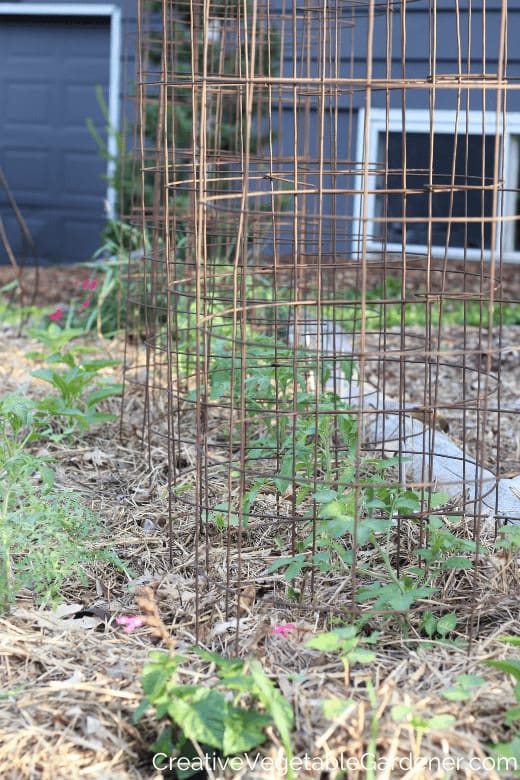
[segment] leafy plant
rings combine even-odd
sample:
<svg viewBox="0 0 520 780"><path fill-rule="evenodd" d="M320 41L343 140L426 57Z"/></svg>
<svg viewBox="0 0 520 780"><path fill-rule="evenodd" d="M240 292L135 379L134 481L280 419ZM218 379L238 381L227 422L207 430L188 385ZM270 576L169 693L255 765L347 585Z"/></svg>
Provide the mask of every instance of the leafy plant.
<svg viewBox="0 0 520 780"><path fill-rule="evenodd" d="M55 603L59 598L65 580L72 576L78 577L82 583L87 584L83 566L97 559L108 558L114 563L120 563L116 557L93 549L92 543L100 536L99 518L89 511L72 492L53 490L51 485L44 483L42 487L33 486L28 480L19 479L4 485L0 490L2 505L0 513L0 609L5 610L21 588L26 587L34 593L37 601ZM40 465L36 460L33 465L37 469ZM41 466L37 473L42 474Z"/></svg>
<svg viewBox="0 0 520 780"><path fill-rule="evenodd" d="M359 550L369 545L376 549L384 565L387 580L364 583L358 588L357 599L380 611L406 613L414 602L436 592L432 581L439 571L452 568L467 568L472 565L466 554L475 550L474 542L456 537L436 512L449 501L445 493L425 495L399 485L394 477L399 458L376 458L359 454L357 419L347 404L327 388L332 370L326 360L316 361L313 356L299 361L295 370L291 349L280 346L260 332L247 331L247 360L232 350L232 337L219 329L219 337L212 346L209 364L209 387L204 389L210 402L232 401L236 409L243 402L251 422L247 427L247 454L252 473L265 461L277 465L275 474L256 477L246 489L240 507L227 501L218 503L207 517L221 529L241 522L246 527L257 497L265 490L291 494L294 507L302 512L302 536L295 541L293 553L279 557L269 568L270 573L284 568L285 579L290 582L314 567L322 573L353 565L354 537ZM423 519L426 502L431 513L428 519L428 545L418 551L420 566L409 566L397 577L391 558L391 540L395 516ZM452 630L446 617L437 624L439 632ZM292 409L292 415L275 414L276 409ZM351 376L353 367L345 361L343 372ZM318 387L309 389L309 376ZM425 625L426 632L432 628L431 619Z"/></svg>
<svg viewBox="0 0 520 780"><path fill-rule="evenodd" d="M457 537L446 525L441 516L431 514L428 520L428 548L419 549L417 554L426 564L424 571L425 577L432 568L443 569L468 569L472 567L472 561L467 557L467 553L475 553L476 545L474 541ZM442 503L446 502L448 497L444 494L439 494ZM437 497L434 497L435 504L438 506Z"/></svg>
<svg viewBox="0 0 520 780"><path fill-rule="evenodd" d="M421 497L417 492L384 482L384 473L395 465L395 459L381 460L365 458L360 466L365 472L365 478L356 479L354 456L353 452L344 459L340 489L322 488L311 496L320 507L314 531L307 535L297 547L297 555L282 557L270 566L270 572L286 566L285 578L290 580L299 575L303 569L316 565L321 572L334 568L334 557L342 567L353 564L351 545L346 544L344 540L352 540L355 533L359 547L368 544L378 550L390 582L375 582L359 587L357 597L358 602L371 601L371 609L406 612L415 600L429 596L435 589L426 583L424 570L412 567L399 578L396 574L390 558L390 536L394 517L398 512L412 516L421 509ZM351 486L356 480L362 488L356 493ZM446 499L443 494L432 498L433 502Z"/></svg>
<svg viewBox="0 0 520 780"><path fill-rule="evenodd" d="M449 612L437 619L430 610L426 610L421 619L420 628L431 638L438 636L444 638L450 632L454 630L457 622L457 616L455 612Z"/></svg>
<svg viewBox="0 0 520 780"><path fill-rule="evenodd" d="M425 733L430 730L445 730L451 728L456 722L456 717L450 714L444 713L436 715L426 718L416 713L415 708L411 705L403 704L399 704L392 707L391 715L395 722L406 721L410 726L416 730L417 738L417 751L420 752L422 739Z"/></svg>
<svg viewBox="0 0 520 780"><path fill-rule="evenodd" d="M515 682L513 690L517 704L506 711L504 717L504 722L507 727L513 730L511 739L507 742L501 742L495 745L491 744L488 746L489 751L495 756L502 759L511 760L517 770L520 760L520 659L512 658L511 659L482 661L486 666L491 666L511 676ZM503 642L520 647L520 637L506 635L498 638ZM515 775L520 777L520 772L516 771Z"/></svg>
<svg viewBox="0 0 520 780"><path fill-rule="evenodd" d="M513 523L515 524L506 525L500 528L498 537L494 545L496 550L504 550L511 551L514 555L520 547L520 525Z"/></svg>
<svg viewBox="0 0 520 780"><path fill-rule="evenodd" d="M374 328L393 327L400 327L403 313L407 327L424 326L429 318L433 325L438 326L441 319L444 327L451 325L462 325L480 327L488 327L489 309L478 300L458 300L452 299L443 301L442 306L438 303L428 306L403 291L401 280L388 275L383 282L367 287L366 298L369 303L368 314L371 324ZM520 305L513 303L502 303L494 308L492 315L494 324L514 325L520 323ZM360 297L360 291L352 288L344 292L346 300L358 301ZM328 316L326 310L323 315Z"/></svg>
<svg viewBox="0 0 520 780"><path fill-rule="evenodd" d="M32 372L32 376L41 379L51 385L57 393L41 399L37 402L39 411L45 413L49 420L58 417L68 421L67 432L71 432L76 427L83 430L94 424L114 420L114 415L98 411L97 407L102 401L120 394L123 385L103 379L99 374L103 369L120 364L117 360L100 358L84 359L84 355L97 351L93 348L71 342L83 332L78 329L62 329L54 323L50 323L47 329L31 330L32 335L52 349L51 354L41 353L30 353L31 357L43 360L49 367L38 369Z"/></svg>
<svg viewBox="0 0 520 780"><path fill-rule="evenodd" d="M339 627L314 637L306 643L308 647L330 653L339 653L345 671L345 686L349 686L350 667L355 663L370 663L376 660L376 655L374 651L361 646L362 643L371 644L377 643L379 634L375 632L368 637L360 636L358 627L354 625Z"/></svg>
<svg viewBox="0 0 520 780"><path fill-rule="evenodd" d="M444 698L450 701L467 701L485 682L484 678L479 675L469 674L459 674L455 679L455 685L444 691L443 694Z"/></svg>
<svg viewBox="0 0 520 780"><path fill-rule="evenodd" d="M502 759L511 760L516 770L515 775L520 776L518 769L520 761L520 659L505 659L503 660L491 660L481 661L487 666L492 667L500 670L509 675L514 679L515 683L513 690L517 705L507 710L504 717L504 722L507 727L513 729L511 741L501 743L488 745L489 751L495 756ZM520 646L520 637L505 635L498 638L504 642L516 646Z"/></svg>
<svg viewBox="0 0 520 780"><path fill-rule="evenodd" d="M265 741L264 728L274 723L284 746L289 767L292 760L291 732L293 725L293 713L289 704L265 673L260 663L255 659L245 660L227 658L196 647L195 652L203 659L216 667L218 682L211 687L180 684L177 677L182 673L181 663L188 659L180 655L171 655L158 651L152 653L150 662L143 668L142 685L146 697L134 714L135 723L150 705L155 706L155 716L160 721L167 719L168 723L151 749L180 757L193 755L192 740L225 756L249 751ZM288 777L294 776L290 769ZM262 712L257 709L261 704Z"/></svg>
<svg viewBox="0 0 520 780"><path fill-rule="evenodd" d="M508 710L505 714L505 721L508 726L511 726L516 720L520 720L520 659L508 659L506 660L492 660L482 661L485 665L496 668L513 677L515 681L514 693L518 706Z"/></svg>
<svg viewBox="0 0 520 780"><path fill-rule="evenodd" d="M92 547L100 532L99 518L87 509L73 492L54 488L54 471L51 458L34 455L29 448L30 444L45 435L42 412L37 403L19 394L13 393L0 400L0 610L6 611L21 587L28 587L40 602L56 602L66 577L74 575L84 580L83 564L102 558L110 560L121 568L122 564L113 552L96 550Z"/></svg>

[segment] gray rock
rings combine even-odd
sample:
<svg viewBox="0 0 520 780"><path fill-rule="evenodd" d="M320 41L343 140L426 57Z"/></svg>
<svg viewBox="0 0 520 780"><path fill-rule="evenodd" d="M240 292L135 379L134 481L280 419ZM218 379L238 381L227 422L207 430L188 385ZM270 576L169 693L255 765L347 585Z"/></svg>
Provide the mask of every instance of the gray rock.
<svg viewBox="0 0 520 780"><path fill-rule="evenodd" d="M358 371L353 370L350 379L346 376L336 361L325 389L336 392L339 397L353 408L374 412L362 416L360 424L364 438L373 448L384 452L387 457L399 455L407 459L406 478L416 484L422 484L435 490L445 492L453 499L462 498L465 510L470 514L490 514L520 522L520 475L512 479L497 480L496 476L470 458L444 433L430 428L404 411L399 412L399 401L387 396L383 397L376 387L368 382L360 383ZM320 321L320 340L316 320L308 319L299 323L296 331L298 343L306 349L316 350L319 344L321 354L353 356L353 346L351 338L329 320ZM295 329L289 326L289 343L294 345Z"/></svg>

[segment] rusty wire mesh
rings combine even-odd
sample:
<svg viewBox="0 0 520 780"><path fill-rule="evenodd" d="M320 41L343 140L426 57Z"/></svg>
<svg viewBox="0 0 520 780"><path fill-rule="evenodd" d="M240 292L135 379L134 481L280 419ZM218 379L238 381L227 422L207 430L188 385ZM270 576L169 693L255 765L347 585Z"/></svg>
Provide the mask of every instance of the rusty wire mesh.
<svg viewBox="0 0 520 780"><path fill-rule="evenodd" d="M432 523L442 516L467 529L477 558L480 532L488 517L497 527L520 516L515 477L520 470L517 406L504 372L519 348L502 323L517 303L500 282L504 264L518 257L518 75L508 61L508 4L322 0L312 3L223 0L142 2L139 33L137 165L142 201L134 219L145 246L129 272L138 282L138 318L127 327L129 355L137 333L146 343L146 362L136 360L127 373L128 382L143 382L147 396L144 429L150 453L159 451L168 464L170 544L175 556L175 513L193 514L193 570L201 588L204 577L221 578L228 614L243 615L240 596L270 568L280 574L275 599L293 598L316 607L315 589L335 571L342 572L338 584L317 605L333 611L340 600L354 612L362 608L368 550L391 544L389 559L399 577L411 564L424 567ZM226 545L226 563L216 570L211 557L214 544ZM295 585L289 594L282 573Z"/></svg>

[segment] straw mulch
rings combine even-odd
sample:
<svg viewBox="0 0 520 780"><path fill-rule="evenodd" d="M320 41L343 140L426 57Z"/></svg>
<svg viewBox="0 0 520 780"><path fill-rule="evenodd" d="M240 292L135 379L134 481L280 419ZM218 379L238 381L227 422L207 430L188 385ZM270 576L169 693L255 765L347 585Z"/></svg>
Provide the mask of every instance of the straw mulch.
<svg viewBox="0 0 520 780"><path fill-rule="evenodd" d="M194 655L196 591L198 587L199 641L203 647L223 653L235 653L237 596L232 581L226 615L225 571L236 572L237 550L226 546L226 534L213 533L209 553L209 574L205 565L205 548L194 550L194 517L188 503L179 505L172 541L172 565L167 533L166 470L164 451L154 445L149 463L139 440L143 403L139 388L131 387L126 400L132 413L125 417L121 439L117 423L92 432L72 444L55 446L58 484L76 489L102 519L106 544L114 548L132 572L126 577L108 564L91 566L86 587L71 578L63 592L63 603L56 611L33 604L32 593L21 593L10 614L0 618L0 777L9 780L91 778L102 780L148 780L169 775L153 769L149 746L161 731L150 711L135 725L131 716L143 698L139 677L152 649L170 645L189 659L182 666L181 682L210 686L216 679L215 670ZM287 602L283 575L265 573L272 556L272 533L260 526L252 529L241 552L243 574L238 649L241 656L255 655L295 709L294 753L308 764L296 777L326 780L337 775L333 767L350 757L345 777L355 780L370 776L362 757L373 752L378 759L372 776L381 779L514 777L506 772L477 768L485 757L485 743L510 740L511 733L504 725L504 712L515 704L511 680L499 671L480 665L482 659L514 657L515 649L497 640L503 634L519 634L517 560L493 555L485 537L476 585L470 573L452 572L442 576L437 593L415 606L406 629L395 619L377 615L368 629L380 631L376 663L353 665L348 676L336 656L305 647L309 637L327 628L327 621L349 603L350 576L339 573L316 580L315 608ZM0 380L5 391L27 385L27 392L42 392L27 376L32 367L23 354L35 346L5 327L0 339ZM283 752L276 732L269 729L267 741L252 756L274 761L234 771L216 769L200 776L256 779L281 777ZM426 608L438 616L456 610L458 625L450 638L461 640L460 645L418 641L417 624ZM450 729L419 729L391 717L393 705L411 704L415 714L427 720L436 715L452 714L456 720ZM441 695L462 673L481 674L487 682L464 701L450 702ZM114 622L117 615L142 613L142 594L153 604L162 626L150 615L147 625L128 634ZM348 702L335 718L324 718L321 699L338 699ZM286 637L273 633L274 624L294 623L295 627ZM122 345L115 341L106 344L112 355L121 355ZM468 656L467 630L471 623L473 637Z"/></svg>

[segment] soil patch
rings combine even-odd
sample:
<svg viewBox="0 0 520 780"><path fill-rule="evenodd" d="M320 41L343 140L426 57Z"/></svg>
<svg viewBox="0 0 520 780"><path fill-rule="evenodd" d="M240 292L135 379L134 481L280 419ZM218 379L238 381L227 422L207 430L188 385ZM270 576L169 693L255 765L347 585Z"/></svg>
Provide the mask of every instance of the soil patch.
<svg viewBox="0 0 520 780"><path fill-rule="evenodd" d="M66 304L72 296L77 294L76 282L84 279L93 274L92 269L79 265L54 265L40 268L28 267L23 270L20 278L26 303L35 294L35 305L42 308L59 304ZM449 261L450 274L456 274L460 279L460 291L464 290L476 292L481 287L481 276L487 274L484 267L482 274L478 263L463 263L459 261ZM520 302L520 273L517 264L508 263L503 265L500 274L501 288L496 290L495 297L510 301ZM424 288L425 271L421 268L414 270L412 262L407 278L407 289L412 292ZM385 274L384 266L378 262L369 265L370 276L369 285L381 284ZM0 266L0 288L16 279L16 275L11 266ZM389 264L386 273L395 277L399 277L400 269L397 263ZM356 274L354 269L345 274L350 281L355 280ZM438 273L433 276L439 282L440 274Z"/></svg>
<svg viewBox="0 0 520 780"><path fill-rule="evenodd" d="M484 745L510 740L512 729L504 724L504 712L515 705L512 682L503 672L482 665L482 659L515 657L515 648L498 641L501 634L519 635L518 596L520 581L517 556L493 549L494 529L483 527L477 571L444 569L436 577L436 591L415 603L406 613L407 629L400 627L405 615L373 614L366 626L367 633L378 631L375 660L369 664L353 663L347 673L337 654L308 649L307 639L326 629L330 617L346 620L351 599L351 577L343 568L316 577L314 603L296 602L280 572L266 573L278 553L273 523L259 523L245 533L239 550L235 528L226 533L208 525L196 544L196 519L189 505L175 503L171 538L168 533L168 476L164 446L143 447L142 422L148 412L147 399L138 385L127 387L122 431L117 423L101 426L74 440L46 444L48 453L56 460L57 485L74 489L100 518L106 543L128 564L128 576L105 563L86 568L87 583L71 578L63 592L64 608L57 612L37 605L31 592L20 593L11 613L0 620L0 776L8 780L69 780L72 776L100 780L157 780L168 775L154 770L148 749L161 730L149 711L137 725L131 719L142 698L140 673L152 650L172 646L187 658L179 674L180 683L214 686L215 669L201 661L191 649L196 639L195 611L198 615L200 645L223 654L257 657L295 711L294 753L317 761L297 774L298 780L332 780L343 757L349 757L348 780L366 778L366 754L376 754L381 778L411 777L426 780L447 776L449 767L460 766L450 776L467 780L514 778L513 772L491 769ZM29 377L35 363L25 356L36 345L13 326L3 325L0 337L0 382L5 391L21 388L31 394L43 391L40 384ZM205 775L228 780L273 780L281 776L282 750L276 732L270 729L266 743L257 750L257 768L227 769ZM44 285L37 306L61 304L85 275L83 267L59 267L42 271ZM149 586L170 640L163 644L150 623L128 635L115 621L122 614L139 614L138 597ZM419 546L419 527L403 522L391 539L390 560L411 560ZM421 626L427 612L436 620L451 612L456 613L456 629L430 641ZM445 699L444 692L455 685L460 674L480 675L485 682L461 699ZM452 715L451 726L414 727L408 716L397 717L394 706L404 705L427 725L433 717ZM389 578L378 556L363 553L363 563L382 584ZM91 340L112 357L123 358L123 340L97 341ZM233 582L226 593L226 572L236 572L240 561L243 573L240 593ZM471 539L472 528L460 521L452 532ZM511 372L508 404L520 382L520 375ZM518 465L518 445L509 440L511 467ZM193 491L196 474L188 469L182 479ZM281 624L294 624L286 636L272 630ZM455 415L445 408L451 432L457 430ZM119 400L109 400L105 409L118 413ZM274 502L265 495L266 516L274 512ZM455 393L456 378L447 375L450 396ZM158 410L154 410L158 429L167 427ZM329 716L323 711L322 700L331 700ZM137 352L136 363L145 364L144 352ZM518 343L516 328L505 335ZM467 639L473 636L470 657Z"/></svg>

